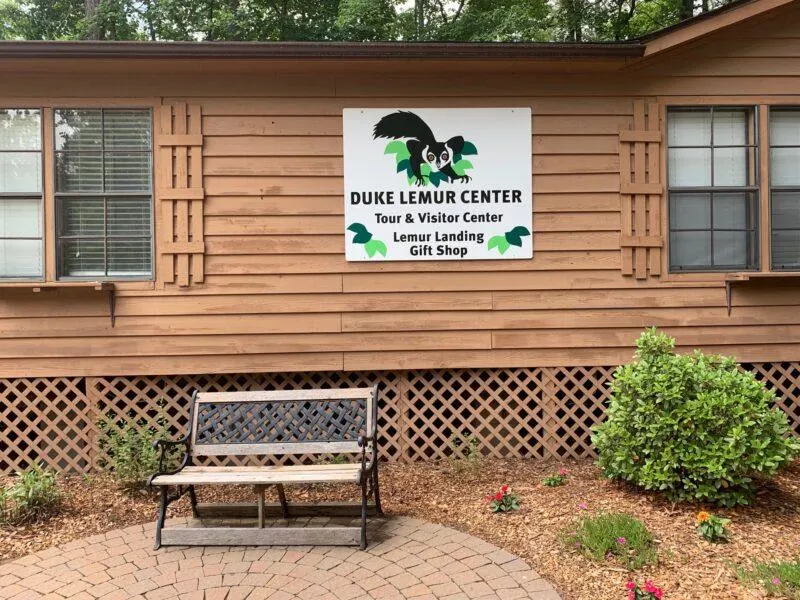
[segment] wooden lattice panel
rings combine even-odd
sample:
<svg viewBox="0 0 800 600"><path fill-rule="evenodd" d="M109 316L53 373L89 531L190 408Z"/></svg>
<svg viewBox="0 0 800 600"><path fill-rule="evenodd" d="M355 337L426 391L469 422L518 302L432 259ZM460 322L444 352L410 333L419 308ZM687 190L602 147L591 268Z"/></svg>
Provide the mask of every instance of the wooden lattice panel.
<svg viewBox="0 0 800 600"><path fill-rule="evenodd" d="M0 379L0 473L7 473L26 469L35 463L42 463L62 471L84 472L91 467L92 440L94 427L90 404L85 393L85 383L82 378Z"/></svg>
<svg viewBox="0 0 800 600"><path fill-rule="evenodd" d="M591 428L602 421L613 371L612 367L562 367L558 368L468 369L390 372L262 374L32 379L0 379L0 473L23 469L38 461L62 471L85 472L102 463L96 424L99 418L157 426L162 422L173 437L184 433L193 390L211 392L361 387L381 384L378 424L381 457L389 461L439 460L450 456L452 437L475 436L486 454L495 457L591 457ZM796 435L800 435L800 363L760 363L746 366L779 395L778 406L787 413ZM233 461L209 456L208 463L245 464L253 458L235 457ZM287 457L294 462L313 460L311 456Z"/></svg>

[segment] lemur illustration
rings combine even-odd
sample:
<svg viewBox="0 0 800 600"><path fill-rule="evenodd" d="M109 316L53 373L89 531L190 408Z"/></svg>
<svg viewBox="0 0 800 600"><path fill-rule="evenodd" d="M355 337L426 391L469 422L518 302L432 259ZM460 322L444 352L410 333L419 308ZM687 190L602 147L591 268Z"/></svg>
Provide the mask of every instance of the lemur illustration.
<svg viewBox="0 0 800 600"><path fill-rule="evenodd" d="M466 175L460 176L452 169L452 162L454 155L461 153L465 142L463 136L455 136L444 142L437 141L430 127L417 114L407 111L397 111L381 118L374 128L374 138L406 139L406 146L410 154L409 160L412 171L416 179L416 185L423 185L424 181L421 172L422 164L428 163L432 169L437 170L447 175L451 182L456 181L469 182L471 178Z"/></svg>

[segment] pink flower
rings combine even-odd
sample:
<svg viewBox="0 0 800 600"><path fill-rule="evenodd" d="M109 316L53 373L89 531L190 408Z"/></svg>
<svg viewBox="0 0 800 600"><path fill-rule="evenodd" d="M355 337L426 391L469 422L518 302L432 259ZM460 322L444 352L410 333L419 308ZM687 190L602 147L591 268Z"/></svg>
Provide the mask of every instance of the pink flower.
<svg viewBox="0 0 800 600"><path fill-rule="evenodd" d="M581 543L578 541L576 541L575 544L575 548L581 548Z"/></svg>
<svg viewBox="0 0 800 600"><path fill-rule="evenodd" d="M509 487L508 485L505 485L501 486L501 492L504 493L508 492L509 491Z"/></svg>
<svg viewBox="0 0 800 600"><path fill-rule="evenodd" d="M616 539L616 543L620 545L626 545L627 543L627 542L626 538L623 537L619 537Z"/></svg>
<svg viewBox="0 0 800 600"><path fill-rule="evenodd" d="M650 580L645 580L644 590L653 595L656 599L661 600L663 596L663 590L654 585Z"/></svg>
<svg viewBox="0 0 800 600"><path fill-rule="evenodd" d="M579 509L582 510L588 510L588 504L585 502L581 502L578 506Z"/></svg>
<svg viewBox="0 0 800 600"><path fill-rule="evenodd" d="M774 576L771 581L773 585L779 585L781 584L781 580L779 578L775 577Z"/></svg>
<svg viewBox="0 0 800 600"><path fill-rule="evenodd" d="M630 591L635 590L637 586L635 582L632 580L631 580L626 583L626 589Z"/></svg>
<svg viewBox="0 0 800 600"><path fill-rule="evenodd" d="M565 469L563 468L558 471L558 475L564 477L568 474L568 471Z"/></svg>
<svg viewBox="0 0 800 600"><path fill-rule="evenodd" d="M627 596L627 600L635 600L635 591L631 590L629 590Z"/></svg>

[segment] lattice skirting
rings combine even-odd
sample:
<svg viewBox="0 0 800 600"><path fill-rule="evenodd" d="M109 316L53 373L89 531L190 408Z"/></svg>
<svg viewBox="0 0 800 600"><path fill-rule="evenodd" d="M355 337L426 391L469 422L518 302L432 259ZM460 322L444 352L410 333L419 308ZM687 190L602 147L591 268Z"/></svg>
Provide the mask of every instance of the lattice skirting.
<svg viewBox="0 0 800 600"><path fill-rule="evenodd" d="M496 457L525 457L538 458L591 456L590 429L602 420L613 367L565 367L559 368L483 369L341 373L267 374L27 379L0 379L0 473L24 469L33 462L41 462L62 471L89 472L103 461L97 422L103 418L133 420L146 425L164 424L174 435L184 430L193 389L211 391L260 390L366 386L380 382L379 431L383 459L404 461L445 459L450 453L453 436L475 436L486 454ZM796 433L800 436L800 363L760 363L745 366L779 393L779 405L788 415Z"/></svg>

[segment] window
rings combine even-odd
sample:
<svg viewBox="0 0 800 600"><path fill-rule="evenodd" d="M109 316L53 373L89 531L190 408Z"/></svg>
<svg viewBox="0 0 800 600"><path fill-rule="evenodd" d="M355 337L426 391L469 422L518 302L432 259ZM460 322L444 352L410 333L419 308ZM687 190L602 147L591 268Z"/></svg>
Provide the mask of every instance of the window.
<svg viewBox="0 0 800 600"><path fill-rule="evenodd" d="M770 110L771 229L771 243L772 269L779 270L800 269L800 108L788 109L776 108Z"/></svg>
<svg viewBox="0 0 800 600"><path fill-rule="evenodd" d="M41 114L39 110L19 109L0 109L0 278L41 278L43 274L42 194Z"/></svg>
<svg viewBox="0 0 800 600"><path fill-rule="evenodd" d="M752 269L758 268L758 186L758 146L755 108L710 107L709 108L673 109L668 112L668 172L670 267L672 271L698 271Z"/></svg>
<svg viewBox="0 0 800 600"><path fill-rule="evenodd" d="M54 112L55 144L55 182L58 267L59 277L84 277L149 278L152 273L152 165L151 116L149 110L95 109L91 110L59 109Z"/></svg>

